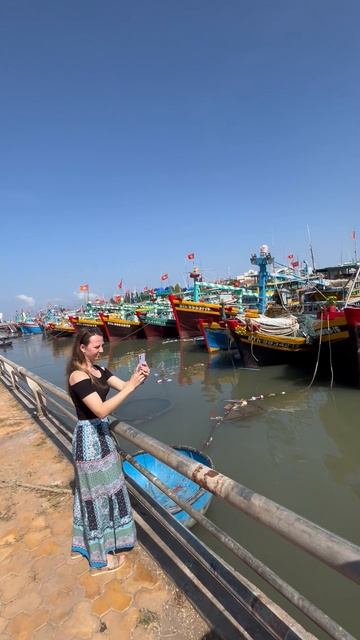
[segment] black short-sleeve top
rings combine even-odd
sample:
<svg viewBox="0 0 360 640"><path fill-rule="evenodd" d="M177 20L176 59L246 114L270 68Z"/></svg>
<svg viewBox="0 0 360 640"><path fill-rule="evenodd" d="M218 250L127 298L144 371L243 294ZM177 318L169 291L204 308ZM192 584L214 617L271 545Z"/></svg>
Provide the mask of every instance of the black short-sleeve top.
<svg viewBox="0 0 360 640"><path fill-rule="evenodd" d="M92 393L97 392L101 399L105 401L110 388L107 381L113 374L107 368L94 365L94 367L100 371L101 375L94 383L90 377L69 386L69 390L70 396L74 404L76 410L77 416L79 420L86 420L97 419L97 417L86 405L83 401L83 399Z"/></svg>

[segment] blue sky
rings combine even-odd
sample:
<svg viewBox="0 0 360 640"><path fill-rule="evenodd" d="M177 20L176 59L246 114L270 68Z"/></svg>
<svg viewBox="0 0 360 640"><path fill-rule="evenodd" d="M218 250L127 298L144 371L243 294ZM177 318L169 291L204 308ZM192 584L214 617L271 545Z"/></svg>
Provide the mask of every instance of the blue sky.
<svg viewBox="0 0 360 640"><path fill-rule="evenodd" d="M251 0L209 0L73 1L2 0L0 7L1 146L0 163L1 258L0 309L7 317L23 305L17 295L32 297L36 310L50 300L75 306L79 284L88 283L91 291L110 297L122 277L125 288L160 286L160 274L168 271L171 283L184 282L187 252L194 251L207 280L250 269L249 255L266 242L277 260L284 263L288 253L309 258L307 224L311 233L317 266L351 259L354 249L350 232L358 226L360 201L359 161L360 151L360 42L358 34L360 7L358 0Z"/></svg>

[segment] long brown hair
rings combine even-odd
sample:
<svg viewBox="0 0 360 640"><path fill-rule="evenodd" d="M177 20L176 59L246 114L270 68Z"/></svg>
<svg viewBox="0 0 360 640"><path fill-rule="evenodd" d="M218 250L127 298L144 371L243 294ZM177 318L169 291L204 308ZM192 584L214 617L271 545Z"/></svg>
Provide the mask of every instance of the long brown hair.
<svg viewBox="0 0 360 640"><path fill-rule="evenodd" d="M87 368L84 354L80 347L82 345L88 346L89 343L92 336L97 335L102 336L103 335L100 329L96 327L82 328L76 333L71 356L67 365L66 370L67 381L69 387L69 379L72 372L78 370L86 372L95 384L101 384L97 378L91 374Z"/></svg>

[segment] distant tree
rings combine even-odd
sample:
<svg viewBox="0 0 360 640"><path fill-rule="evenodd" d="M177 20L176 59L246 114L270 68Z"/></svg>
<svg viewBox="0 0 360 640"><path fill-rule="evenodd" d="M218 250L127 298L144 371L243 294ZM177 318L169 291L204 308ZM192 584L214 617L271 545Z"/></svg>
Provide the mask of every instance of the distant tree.
<svg viewBox="0 0 360 640"><path fill-rule="evenodd" d="M183 290L182 289L179 283L176 283L173 287L174 294L175 293L179 293Z"/></svg>

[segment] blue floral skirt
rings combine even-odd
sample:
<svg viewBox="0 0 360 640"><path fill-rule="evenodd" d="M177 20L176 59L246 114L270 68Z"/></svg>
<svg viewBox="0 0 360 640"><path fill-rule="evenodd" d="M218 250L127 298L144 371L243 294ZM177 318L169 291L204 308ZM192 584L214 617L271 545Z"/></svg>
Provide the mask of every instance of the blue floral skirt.
<svg viewBox="0 0 360 640"><path fill-rule="evenodd" d="M88 559L91 569L107 566L106 554L122 552L133 548L136 541L136 531L120 458L109 429L108 419L78 420L73 435L73 455L75 466L75 489L73 523L72 551L80 553Z"/></svg>

